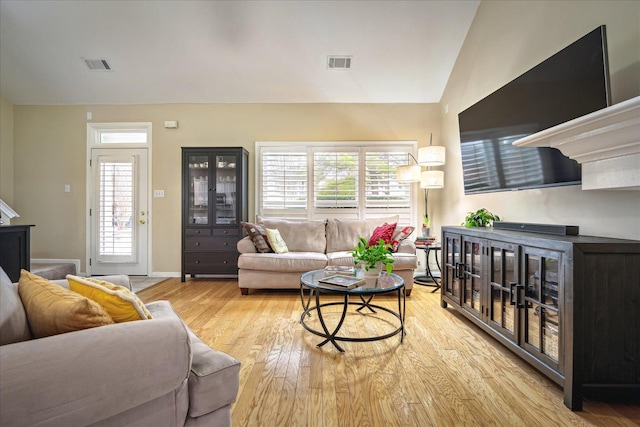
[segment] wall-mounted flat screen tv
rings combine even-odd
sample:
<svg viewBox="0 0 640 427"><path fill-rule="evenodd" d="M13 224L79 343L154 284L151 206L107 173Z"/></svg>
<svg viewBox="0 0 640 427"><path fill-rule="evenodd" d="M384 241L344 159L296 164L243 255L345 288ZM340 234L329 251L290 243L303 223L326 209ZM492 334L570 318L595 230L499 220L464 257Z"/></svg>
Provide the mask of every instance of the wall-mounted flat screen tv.
<svg viewBox="0 0 640 427"><path fill-rule="evenodd" d="M577 184L581 184L581 167L577 162L564 156L559 150L553 148L519 147L512 145L513 141L603 108L610 106L610 95L605 26L601 26L591 32L459 114L462 166L463 170L465 194L504 191Z"/></svg>

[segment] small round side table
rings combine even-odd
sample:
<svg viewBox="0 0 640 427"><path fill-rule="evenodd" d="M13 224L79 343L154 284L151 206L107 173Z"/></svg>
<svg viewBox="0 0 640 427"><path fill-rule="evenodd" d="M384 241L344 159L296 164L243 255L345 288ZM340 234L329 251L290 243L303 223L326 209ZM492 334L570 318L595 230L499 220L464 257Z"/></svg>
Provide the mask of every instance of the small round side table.
<svg viewBox="0 0 640 427"><path fill-rule="evenodd" d="M414 276L414 284L425 286L434 286L432 293L436 292L441 286L441 282L438 280L441 276L441 268L439 262L438 253L441 249L441 245L437 244L436 245L416 246L416 248L425 251L425 274ZM429 256L432 252L434 253L435 261L438 268L438 272L432 272L429 263Z"/></svg>

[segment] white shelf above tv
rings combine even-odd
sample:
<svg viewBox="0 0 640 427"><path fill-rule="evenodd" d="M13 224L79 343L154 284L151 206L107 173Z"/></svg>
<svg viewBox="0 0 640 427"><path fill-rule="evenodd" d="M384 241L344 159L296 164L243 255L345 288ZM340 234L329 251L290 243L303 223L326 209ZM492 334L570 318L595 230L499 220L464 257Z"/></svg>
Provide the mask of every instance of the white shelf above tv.
<svg viewBox="0 0 640 427"><path fill-rule="evenodd" d="M638 96L603 109L517 140L512 144L522 147L550 147L558 149L566 156L582 164L582 190L609 189L640 190L640 96Z"/></svg>

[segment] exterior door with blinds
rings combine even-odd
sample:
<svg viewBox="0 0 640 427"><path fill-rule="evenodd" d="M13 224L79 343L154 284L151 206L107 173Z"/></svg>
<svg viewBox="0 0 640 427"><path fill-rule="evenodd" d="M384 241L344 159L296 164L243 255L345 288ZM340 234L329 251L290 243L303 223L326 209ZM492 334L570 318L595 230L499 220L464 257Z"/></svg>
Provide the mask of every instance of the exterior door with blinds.
<svg viewBox="0 0 640 427"><path fill-rule="evenodd" d="M148 211L147 202L148 198L147 179L148 157L146 149L92 149L91 164L92 179L91 228L91 254L89 271L94 275L120 274L135 275L147 275L148 253L147 245L148 229Z"/></svg>

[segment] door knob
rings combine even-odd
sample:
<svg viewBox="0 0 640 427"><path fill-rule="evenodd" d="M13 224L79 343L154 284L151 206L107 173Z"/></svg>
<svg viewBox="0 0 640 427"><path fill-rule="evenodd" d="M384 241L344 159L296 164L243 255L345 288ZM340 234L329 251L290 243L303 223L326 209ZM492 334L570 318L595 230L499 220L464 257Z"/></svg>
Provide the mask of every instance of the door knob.
<svg viewBox="0 0 640 427"><path fill-rule="evenodd" d="M146 224L146 221L144 219L140 219L139 222L141 224Z"/></svg>

